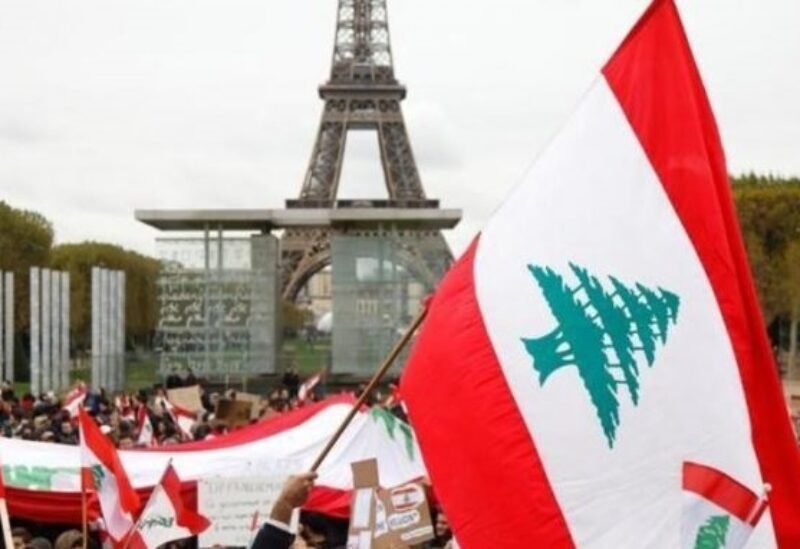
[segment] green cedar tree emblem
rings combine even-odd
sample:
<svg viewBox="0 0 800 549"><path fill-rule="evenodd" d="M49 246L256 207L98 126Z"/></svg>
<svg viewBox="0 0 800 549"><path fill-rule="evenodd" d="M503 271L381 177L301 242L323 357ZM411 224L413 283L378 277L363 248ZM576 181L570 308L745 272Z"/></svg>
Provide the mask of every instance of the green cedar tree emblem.
<svg viewBox="0 0 800 549"><path fill-rule="evenodd" d="M140 531L149 530L157 528L165 528L167 529L172 528L175 520L174 517L169 517L161 515L152 516L140 521L138 528Z"/></svg>
<svg viewBox="0 0 800 549"><path fill-rule="evenodd" d="M400 430L408 456L411 461L415 461L414 440L414 435L413 431L409 425L396 417L396 416L386 409L376 407L371 410L370 415L375 422L382 422L388 434L392 440L396 440L396 431Z"/></svg>
<svg viewBox="0 0 800 549"><path fill-rule="evenodd" d="M634 405L638 407L640 395L640 364L643 357L648 367L654 366L656 344L666 345L669 326L676 324L680 301L678 296L662 288L651 289L640 284L627 286L613 276L605 286L585 269L570 263L570 269L579 282L573 287L567 284L561 275L549 268L530 265L529 270L539 286L558 325L550 333L538 338L523 338L524 346L533 359L533 367L539 374L539 381L542 386L553 373L568 366L575 366L594 406L609 447L613 448L616 438L616 430L620 422L618 388L622 386L626 388Z"/></svg>
<svg viewBox="0 0 800 549"><path fill-rule="evenodd" d="M92 474L94 483L96 490L100 491L103 483L105 479L106 475L104 468L100 465L94 465L91 469Z"/></svg>
<svg viewBox="0 0 800 549"><path fill-rule="evenodd" d="M725 515L719 516L711 516L699 529L695 541L694 549L724 549L730 524L730 517Z"/></svg>

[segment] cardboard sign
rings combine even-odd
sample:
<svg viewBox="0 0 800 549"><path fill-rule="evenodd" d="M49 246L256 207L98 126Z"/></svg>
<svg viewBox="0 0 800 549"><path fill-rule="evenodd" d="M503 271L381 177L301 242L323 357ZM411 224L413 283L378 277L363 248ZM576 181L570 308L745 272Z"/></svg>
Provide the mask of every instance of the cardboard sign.
<svg viewBox="0 0 800 549"><path fill-rule="evenodd" d="M209 519L211 526L199 536L199 548L209 548L214 546L229 547L249 547L263 522L267 518L282 488L285 479L281 477L237 477L235 478L202 478L197 481L198 511Z"/></svg>
<svg viewBox="0 0 800 549"><path fill-rule="evenodd" d="M377 461L373 459L351 464L354 478L354 487L347 549L406 549L434 538L434 532L424 487L418 483L412 483L389 489L380 488Z"/></svg>
<svg viewBox="0 0 800 549"><path fill-rule="evenodd" d="M167 390L167 398L172 404L190 412L198 412L203 410L203 406L201 400L201 394L199 385L195 385L195 386L171 389Z"/></svg>
<svg viewBox="0 0 800 549"><path fill-rule="evenodd" d="M248 425L252 414L252 403L243 401L222 399L218 401L215 414L217 420L226 423L229 428L235 428Z"/></svg>
<svg viewBox="0 0 800 549"><path fill-rule="evenodd" d="M258 419L261 409L263 405L263 398L259 395L240 392L236 392L236 401L250 402L252 404L251 413L250 419Z"/></svg>

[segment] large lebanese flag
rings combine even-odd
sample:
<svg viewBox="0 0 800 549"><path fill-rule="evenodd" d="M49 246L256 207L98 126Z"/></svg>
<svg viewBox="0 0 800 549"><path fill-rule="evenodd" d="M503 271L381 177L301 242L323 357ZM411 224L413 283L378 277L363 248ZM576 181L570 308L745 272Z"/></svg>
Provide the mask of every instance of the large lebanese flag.
<svg viewBox="0 0 800 549"><path fill-rule="evenodd" d="M137 492L133 489L117 452L111 441L103 435L95 422L83 408L79 408L81 476L83 490L95 490L106 529L113 540L120 541L134 525L134 518L140 507L140 500Z"/></svg>
<svg viewBox="0 0 800 549"><path fill-rule="evenodd" d="M530 547L681 547L682 465L686 460L704 463L728 474L756 493L771 483L770 510L753 533L752 547L800 547L800 461L757 303L732 203L723 152L713 115L673 1L656 0L613 56L569 122L440 285L404 375L401 389L435 489L463 549L518 547L521 539Z"/></svg>

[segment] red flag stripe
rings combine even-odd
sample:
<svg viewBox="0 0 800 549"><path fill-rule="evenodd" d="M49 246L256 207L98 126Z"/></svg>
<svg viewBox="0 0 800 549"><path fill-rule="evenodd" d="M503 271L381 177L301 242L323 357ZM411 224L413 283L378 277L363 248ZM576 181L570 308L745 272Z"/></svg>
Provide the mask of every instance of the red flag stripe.
<svg viewBox="0 0 800 549"><path fill-rule="evenodd" d="M175 511L177 524L189 530L195 535L200 533L209 527L210 523L205 517L188 508L184 503L181 493L181 482L173 467L169 465L162 480L162 485L166 494L170 500Z"/></svg>
<svg viewBox="0 0 800 549"><path fill-rule="evenodd" d="M441 284L431 303L425 325L415 344L410 361L415 366L406 370L402 379L402 390L436 493L463 547L519 547L519 532L526 532L538 547L572 548L574 543L545 473L536 448L509 388L483 322L475 292L473 266L477 241L452 268ZM454 397L470 406L453 406ZM492 507L492 513L484 512L487 505Z"/></svg>
<svg viewBox="0 0 800 549"><path fill-rule="evenodd" d="M800 500L800 455L790 427L780 385L756 296L733 205L724 155L715 120L676 8L672 0L656 0L606 66L603 73L641 143L692 243L711 283L731 340L745 392L756 451L764 479L775 487L770 496L770 506L779 546L800 547L800 519L795 504ZM692 159L688 162L675 163L674 158Z"/></svg>
<svg viewBox="0 0 800 549"><path fill-rule="evenodd" d="M6 495L4 479L2 462L0 462L0 499L5 499Z"/></svg>
<svg viewBox="0 0 800 549"><path fill-rule="evenodd" d="M707 466L691 462L685 462L683 468L683 489L699 495L720 507L739 519L743 522L748 522L758 506L759 500L758 496L749 489L722 472Z"/></svg>

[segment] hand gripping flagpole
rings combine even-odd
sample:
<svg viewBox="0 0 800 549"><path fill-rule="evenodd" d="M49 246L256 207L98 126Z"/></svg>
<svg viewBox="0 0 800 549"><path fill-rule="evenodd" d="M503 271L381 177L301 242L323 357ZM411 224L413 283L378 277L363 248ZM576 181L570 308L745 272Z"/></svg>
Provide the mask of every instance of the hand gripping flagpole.
<svg viewBox="0 0 800 549"><path fill-rule="evenodd" d="M409 342L418 328L422 323L427 314L427 303L425 303L420 311L414 319L403 335L396 343L359 397L347 416L314 462L310 470L312 472L316 472L335 444L340 438L359 410L366 401L370 394L380 382L399 355Z"/></svg>

